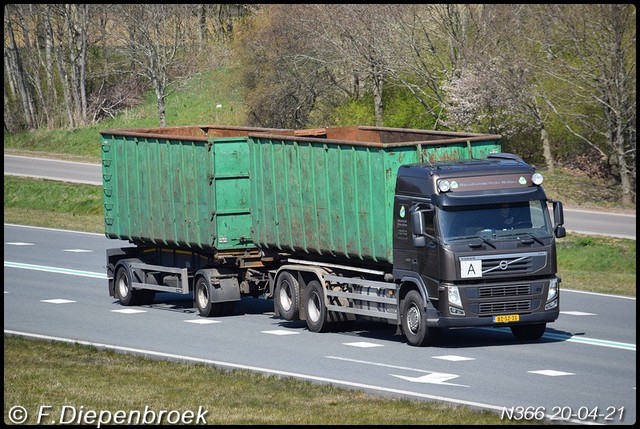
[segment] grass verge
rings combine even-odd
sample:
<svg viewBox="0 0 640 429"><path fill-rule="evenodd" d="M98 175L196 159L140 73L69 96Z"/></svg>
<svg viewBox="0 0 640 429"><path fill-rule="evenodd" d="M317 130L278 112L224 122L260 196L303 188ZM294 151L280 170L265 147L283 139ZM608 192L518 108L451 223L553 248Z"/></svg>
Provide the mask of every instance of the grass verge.
<svg viewBox="0 0 640 429"><path fill-rule="evenodd" d="M11 407L22 406L30 413L26 424L50 424L54 422L73 424L96 424L97 420L85 421L91 410L110 412L112 416L119 411L128 415L132 412L150 410L158 416L163 409L170 413L162 420L152 422L162 424L173 423L176 418L206 413L200 421L191 420L184 423L204 423L210 425L271 425L275 424L368 425L519 424L528 422L503 420L498 413L442 403L383 398L360 391L238 370L226 371L203 364L188 364L131 356L87 346L26 339L21 337L4 335L4 411L6 424ZM38 421L38 411L49 414Z"/></svg>

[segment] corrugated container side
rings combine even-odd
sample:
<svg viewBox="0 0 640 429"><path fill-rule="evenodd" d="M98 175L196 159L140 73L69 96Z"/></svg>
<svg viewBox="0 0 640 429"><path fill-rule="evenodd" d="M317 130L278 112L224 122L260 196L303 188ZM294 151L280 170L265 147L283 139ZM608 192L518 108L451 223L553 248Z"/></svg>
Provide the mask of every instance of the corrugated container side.
<svg viewBox="0 0 640 429"><path fill-rule="evenodd" d="M212 249L225 250L255 247L250 240L251 218L249 207L249 182L247 137L226 138L207 141L206 137L188 137L188 133L179 133L179 139L167 132L166 138L155 132L148 135L132 132L114 133L102 132L102 159L105 218L105 232L108 237L132 241L136 243L182 247L193 249Z"/></svg>
<svg viewBox="0 0 640 429"><path fill-rule="evenodd" d="M467 140L447 136L444 140L432 142L376 143L388 129L380 129L379 135L364 137L371 141L342 141L300 137L285 137L273 135L249 135L251 163L251 200L253 227L252 239L259 247L287 252L326 255L359 261L393 263L393 205L397 172L401 165L421 162L457 159L484 158L488 153L501 151L497 140L483 140L475 136ZM354 136L357 131L352 127L339 130ZM416 133L413 138L425 138L422 133ZM395 139L401 130L393 129Z"/></svg>

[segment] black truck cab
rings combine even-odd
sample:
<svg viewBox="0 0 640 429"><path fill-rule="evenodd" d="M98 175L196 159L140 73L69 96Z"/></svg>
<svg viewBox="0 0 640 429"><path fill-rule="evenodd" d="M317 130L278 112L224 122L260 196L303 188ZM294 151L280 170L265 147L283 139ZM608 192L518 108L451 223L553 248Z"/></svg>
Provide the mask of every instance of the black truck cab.
<svg viewBox="0 0 640 429"><path fill-rule="evenodd" d="M518 339L536 339L543 335L547 323L555 321L559 314L559 279L557 272L555 239L565 236L561 203L549 200L541 186L542 176L531 166L515 155L501 153L489 155L486 159L407 165L398 170L394 208L394 278L410 279L419 285L425 301L428 327L509 326ZM553 203L553 220L546 207Z"/></svg>

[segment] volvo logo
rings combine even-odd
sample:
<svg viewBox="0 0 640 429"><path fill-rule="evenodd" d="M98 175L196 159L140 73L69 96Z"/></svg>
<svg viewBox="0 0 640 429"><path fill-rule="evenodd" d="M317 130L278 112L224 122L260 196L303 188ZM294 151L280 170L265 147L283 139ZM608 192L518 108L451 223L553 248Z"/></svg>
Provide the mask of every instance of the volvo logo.
<svg viewBox="0 0 640 429"><path fill-rule="evenodd" d="M505 260L501 260L499 264L499 268L502 270L506 270L508 268L509 262Z"/></svg>

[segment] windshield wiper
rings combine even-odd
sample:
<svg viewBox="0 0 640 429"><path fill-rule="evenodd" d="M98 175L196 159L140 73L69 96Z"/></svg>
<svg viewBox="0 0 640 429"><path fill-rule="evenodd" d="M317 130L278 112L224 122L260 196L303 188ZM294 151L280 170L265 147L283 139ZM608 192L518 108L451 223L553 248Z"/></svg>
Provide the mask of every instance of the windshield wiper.
<svg viewBox="0 0 640 429"><path fill-rule="evenodd" d="M538 238L533 235L533 234L527 232L523 234L526 235L533 239L534 240L541 245L544 245L544 243Z"/></svg>
<svg viewBox="0 0 640 429"><path fill-rule="evenodd" d="M535 241L540 245L544 245L544 243L538 238L532 234L528 232L511 232L513 233L505 234L501 234L502 237L506 237L515 236L519 238L521 238L518 236L527 236Z"/></svg>
<svg viewBox="0 0 640 429"><path fill-rule="evenodd" d="M450 239L447 241L455 241L471 239L478 239L482 241L495 249L496 247L488 240L483 237L476 235L470 235L468 236L458 236Z"/></svg>

